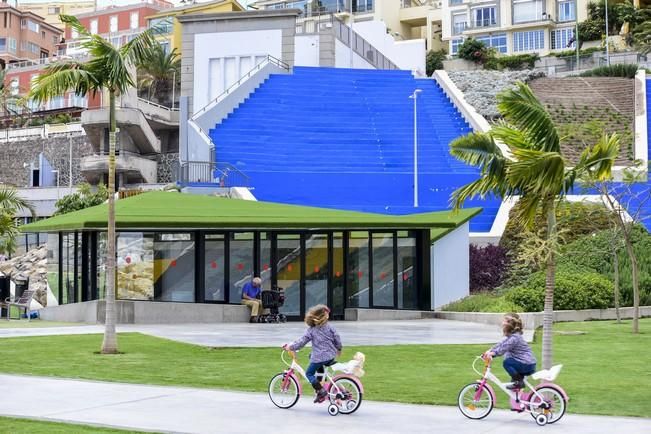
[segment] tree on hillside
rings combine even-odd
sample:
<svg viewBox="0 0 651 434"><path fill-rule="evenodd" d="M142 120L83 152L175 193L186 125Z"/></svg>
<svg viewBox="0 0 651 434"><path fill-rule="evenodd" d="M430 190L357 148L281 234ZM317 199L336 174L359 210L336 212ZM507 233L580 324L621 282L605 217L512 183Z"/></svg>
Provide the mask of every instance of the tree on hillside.
<svg viewBox="0 0 651 434"><path fill-rule="evenodd" d="M108 199L108 189L104 184L100 183L95 191L90 184L86 183L80 184L76 193L69 194L58 200L55 204L56 210L54 215L60 215L75 211L102 204Z"/></svg>
<svg viewBox="0 0 651 434"><path fill-rule="evenodd" d="M494 195L503 199L519 198L518 212L514 216L523 227L532 228L538 212L546 216L545 247L545 266L546 270L543 327L543 368L548 369L552 364L552 333L557 243L556 205L559 199L572 191L576 179L590 169L598 179L607 179L619 149L617 134L606 137L583 151L577 164L572 168L561 154L559 134L550 116L526 84L519 82L515 89L508 90L498 95L498 110L504 118L487 133L472 133L451 142L451 154L461 161L480 168L481 178L456 190L451 197L452 206L458 210L467 199L480 196Z"/></svg>
<svg viewBox="0 0 651 434"><path fill-rule="evenodd" d="M69 26L80 35L82 48L89 53L90 58L85 61L74 59L68 59L49 64L35 80L29 96L38 103L51 99L72 90L79 95L86 95L107 92L109 97L109 153L108 176L108 212L106 278L106 317L104 338L101 351L109 354L118 353L117 336L115 330L116 315L115 310L115 270L116 248L115 219L115 156L116 134L116 98L135 86L135 81L130 72L130 66L142 63L150 54L157 44L152 29L146 30L118 49L110 41L88 31L75 16L60 15L61 22Z"/></svg>
<svg viewBox="0 0 651 434"><path fill-rule="evenodd" d="M16 240L19 233L19 227L16 218L16 213L22 209L27 209L34 215L33 209L29 201L25 200L18 196L17 191L12 187L2 185L0 188L0 252L10 255L15 251L16 245Z"/></svg>

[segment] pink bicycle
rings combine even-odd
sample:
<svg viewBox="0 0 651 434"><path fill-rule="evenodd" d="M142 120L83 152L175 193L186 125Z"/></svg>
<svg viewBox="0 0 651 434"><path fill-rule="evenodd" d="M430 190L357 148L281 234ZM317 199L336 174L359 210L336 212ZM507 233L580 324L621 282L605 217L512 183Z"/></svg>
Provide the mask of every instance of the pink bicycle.
<svg viewBox="0 0 651 434"><path fill-rule="evenodd" d="M323 401L328 403L328 413L333 416L340 414L353 414L361 405L363 394L363 386L359 379L349 372L350 363L336 363L325 368L323 373L317 373L317 378L324 380L323 387L328 393L328 399ZM288 409L294 406L298 401L303 392L299 375L307 381L305 372L297 361L295 352L282 350L281 359L288 367L284 372L276 374L270 381L268 390L271 401L279 408ZM285 352L291 356L291 363L285 359ZM344 374L333 375L337 371L342 371Z"/></svg>
<svg viewBox="0 0 651 434"><path fill-rule="evenodd" d="M524 390L510 390L505 387L511 383L502 383L491 371L491 359L485 359L476 356L472 366L474 371L482 378L461 388L458 398L458 406L463 415L471 419L479 420L485 418L492 410L496 401L495 391L488 381L492 382L509 396L512 411L530 413L538 425L542 426L557 422L565 414L568 396L560 386L552 383L561 371L563 365L557 365L548 370L542 370L530 375L535 380L541 380L540 384L532 386L525 378L524 382L529 391ZM482 373L475 367L478 360L484 360L484 369Z"/></svg>

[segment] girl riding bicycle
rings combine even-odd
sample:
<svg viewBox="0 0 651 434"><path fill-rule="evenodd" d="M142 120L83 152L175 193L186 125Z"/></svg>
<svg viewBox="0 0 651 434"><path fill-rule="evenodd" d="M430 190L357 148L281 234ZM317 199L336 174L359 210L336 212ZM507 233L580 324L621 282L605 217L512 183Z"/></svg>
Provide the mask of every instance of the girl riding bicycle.
<svg viewBox="0 0 651 434"><path fill-rule="evenodd" d="M316 392L315 403L321 402L328 396L328 392L324 389L315 374L326 366L329 366L335 363L335 357L341 354L342 346L340 337L335 328L328 323L330 309L324 305L316 305L308 310L305 318L305 322L308 328L303 336L290 345L284 345L284 348L294 352L305 346L308 342L312 341L312 351L310 355L310 363L305 373L308 380Z"/></svg>
<svg viewBox="0 0 651 434"><path fill-rule="evenodd" d="M520 389L524 387L524 377L533 374L536 369L536 359L531 349L522 336L523 324L520 316L516 313L505 314L502 324L503 333L505 337L503 340L484 353L483 357L488 358L504 355L504 359L503 364L504 368L513 380L513 384L506 387L511 390Z"/></svg>

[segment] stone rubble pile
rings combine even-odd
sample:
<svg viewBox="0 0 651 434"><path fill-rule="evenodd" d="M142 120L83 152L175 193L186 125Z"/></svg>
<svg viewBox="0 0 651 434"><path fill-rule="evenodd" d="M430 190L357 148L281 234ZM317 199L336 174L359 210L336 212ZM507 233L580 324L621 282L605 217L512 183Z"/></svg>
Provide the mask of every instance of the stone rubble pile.
<svg viewBox="0 0 651 434"><path fill-rule="evenodd" d="M40 246L10 260L0 262L0 272L5 275L10 276L13 281L29 279L29 289L36 291L34 295L34 299L43 306L47 306L47 251L46 246Z"/></svg>
<svg viewBox="0 0 651 434"><path fill-rule="evenodd" d="M503 71L478 70L474 71L449 71L448 75L458 88L462 91L467 102L473 106L480 114L490 121L500 117L497 107L496 95L506 89L513 88L517 81L528 82L536 78L544 76L543 72L530 70L512 71Z"/></svg>

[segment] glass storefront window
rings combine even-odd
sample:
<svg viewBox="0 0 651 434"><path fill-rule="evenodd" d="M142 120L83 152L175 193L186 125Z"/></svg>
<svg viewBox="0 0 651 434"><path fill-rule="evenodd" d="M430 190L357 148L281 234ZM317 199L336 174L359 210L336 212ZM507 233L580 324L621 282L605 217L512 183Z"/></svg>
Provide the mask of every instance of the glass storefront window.
<svg viewBox="0 0 651 434"><path fill-rule="evenodd" d="M101 232L97 234L97 271L96 269L97 276L97 295L98 299L105 299L106 295L106 268L107 246L107 236L106 232Z"/></svg>
<svg viewBox="0 0 651 434"><path fill-rule="evenodd" d="M398 309L416 309L418 306L416 280L416 240L412 234L403 236L399 232L397 241L398 245L398 272L397 276L398 286Z"/></svg>
<svg viewBox="0 0 651 434"><path fill-rule="evenodd" d="M347 306L353 308L358 307L365 308L369 308L369 244L367 232L351 232L349 240L348 259L348 283Z"/></svg>
<svg viewBox="0 0 651 434"><path fill-rule="evenodd" d="M203 258L205 274L204 277L204 300L209 301L225 301L225 242L223 234L209 234L205 236L204 246L205 244L205 250Z"/></svg>
<svg viewBox="0 0 651 434"><path fill-rule="evenodd" d="M372 233L372 253L373 291L373 306L384 307L394 307L394 268L393 245L394 237L392 233Z"/></svg>
<svg viewBox="0 0 651 434"><path fill-rule="evenodd" d="M298 316L301 314L300 291L301 265L301 256L300 235L296 234L279 234L276 242L277 248L276 255L277 283L278 287L284 288L285 294L285 300L284 305L280 310L285 314L291 316Z"/></svg>
<svg viewBox="0 0 651 434"><path fill-rule="evenodd" d="M262 280L262 289L267 290L271 289L271 275L272 271L271 266L272 263L271 258L271 234L264 232L260 232L260 242L259 271L259 276Z"/></svg>
<svg viewBox="0 0 651 434"><path fill-rule="evenodd" d="M136 232L122 232L117 235L117 291L116 295L118 299L143 300L154 300L154 256L153 252L154 240L154 235Z"/></svg>
<svg viewBox="0 0 651 434"><path fill-rule="evenodd" d="M194 233L157 233L154 240L154 301L195 302L195 250Z"/></svg>
<svg viewBox="0 0 651 434"><path fill-rule="evenodd" d="M62 291L60 304L74 303L75 299L74 282L75 284L75 269L74 269L75 253L74 244L76 233L63 233L62 240Z"/></svg>
<svg viewBox="0 0 651 434"><path fill-rule="evenodd" d="M329 271L328 248L328 234L310 234L306 236L305 247L305 260L306 264L305 273L305 295L306 299L305 304L306 310L315 305L320 304L327 304L328 279Z"/></svg>
<svg viewBox="0 0 651 434"><path fill-rule="evenodd" d="M59 291L59 263L60 259L59 254L59 233L47 233L47 283L52 293L59 303L60 301L61 303Z"/></svg>
<svg viewBox="0 0 651 434"><path fill-rule="evenodd" d="M243 286L253 278L254 238L252 231L242 233L232 233L230 241L229 264L229 301L232 303L240 303L241 299L241 294Z"/></svg>
<svg viewBox="0 0 651 434"><path fill-rule="evenodd" d="M333 234L333 261L332 266L333 270L332 275L332 298L331 308L334 315L339 316L343 316L345 307L344 302L344 289L345 285L344 262L343 235L340 231Z"/></svg>

